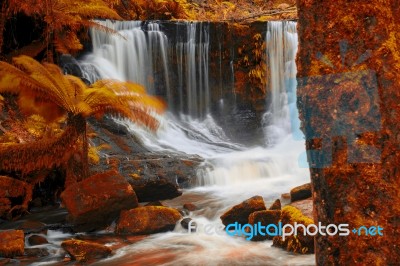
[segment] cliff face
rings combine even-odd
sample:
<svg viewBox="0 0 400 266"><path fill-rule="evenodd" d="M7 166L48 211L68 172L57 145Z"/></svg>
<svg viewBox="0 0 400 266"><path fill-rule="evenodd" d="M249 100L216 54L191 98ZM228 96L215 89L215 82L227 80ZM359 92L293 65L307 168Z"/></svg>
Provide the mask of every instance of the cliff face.
<svg viewBox="0 0 400 266"><path fill-rule="evenodd" d="M299 16L298 28L300 41L297 61L298 69L298 104L302 125L307 141L307 155L310 162L313 188L315 220L327 224L348 223L350 230L357 229L361 226L379 226L383 228L383 236L375 236L350 232L350 236L317 236L316 245L317 265L396 265L400 259L400 180L400 106L400 62L398 21L395 17L399 8L396 1L363 1L297 0Z"/></svg>

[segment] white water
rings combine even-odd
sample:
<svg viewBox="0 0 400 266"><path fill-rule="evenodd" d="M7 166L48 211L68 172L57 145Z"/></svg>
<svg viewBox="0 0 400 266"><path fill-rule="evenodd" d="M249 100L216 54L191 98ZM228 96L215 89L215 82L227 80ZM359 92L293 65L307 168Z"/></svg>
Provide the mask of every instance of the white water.
<svg viewBox="0 0 400 266"><path fill-rule="evenodd" d="M297 49L297 37L295 22L270 22L268 26L266 37L267 43L268 64L271 76L268 90L272 91L270 110L264 116L265 145L257 147L247 147L229 140L210 114L198 119L201 110L207 110L209 98L208 73L208 32L201 24L187 23L187 34L189 38L184 42L178 42L175 46L178 61L180 110L189 110L188 115L173 116L169 113L159 118L161 126L155 134L126 121L121 121L151 150L181 152L199 155L206 159L205 167L198 171L198 187L185 191L183 196L164 203L169 206L180 207L186 202L194 202L200 209L189 216L198 222L205 224L221 224L219 216L230 207L254 195L261 195L269 203L295 186L309 182L309 169L301 167L299 159L305 148L301 133L298 129L299 124L296 105L296 68L294 60ZM313 265L314 256L295 256L271 247L271 241L256 243L224 235L188 234L178 225L174 232L154 235L136 244L120 249L115 256L99 263L125 265L133 261L141 265L148 264L153 259L165 265ZM145 85L151 91L155 90L150 81L155 77L152 69L150 50L156 49L138 26L138 22L118 22L113 25L127 40L117 36L106 37L97 32L91 32L95 38L93 54L87 56L84 62L87 66L95 65L98 77L131 80ZM164 74L168 76L166 48L167 41L159 41L162 61L165 65ZM163 35L157 27L158 37ZM200 26L200 33L195 29Z"/></svg>

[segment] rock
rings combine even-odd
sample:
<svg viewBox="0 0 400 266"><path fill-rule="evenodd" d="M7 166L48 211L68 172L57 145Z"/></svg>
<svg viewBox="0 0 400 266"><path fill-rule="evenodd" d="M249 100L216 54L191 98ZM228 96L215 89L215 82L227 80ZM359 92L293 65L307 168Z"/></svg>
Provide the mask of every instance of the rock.
<svg viewBox="0 0 400 266"><path fill-rule="evenodd" d="M281 198L285 200L290 200L290 196L291 198L290 193L285 193L281 195Z"/></svg>
<svg viewBox="0 0 400 266"><path fill-rule="evenodd" d="M197 210L197 206L191 203L185 203L183 206L183 208L191 212Z"/></svg>
<svg viewBox="0 0 400 266"><path fill-rule="evenodd" d="M24 255L24 232L21 230L8 230L6 231L0 231L0 257L12 258L17 256L21 256Z"/></svg>
<svg viewBox="0 0 400 266"><path fill-rule="evenodd" d="M104 228L117 218L120 211L137 207L138 203L135 193L125 178L119 175L114 171L108 172L110 173L94 175L80 182L70 186L61 194L62 201L69 213L68 219L74 226L74 230L79 231L89 231Z"/></svg>
<svg viewBox="0 0 400 266"><path fill-rule="evenodd" d="M263 211L259 211L251 213L249 217L248 223L252 225L260 223L263 226L268 226L269 224L273 224L278 225L279 222L281 217L281 211L279 210L267 210ZM255 241L260 241L268 239L273 239L274 236L271 236L267 234L264 236L260 235L256 235L250 240ZM278 233L273 228L268 231L272 233Z"/></svg>
<svg viewBox="0 0 400 266"><path fill-rule="evenodd" d="M255 196L233 207L226 212L220 217L222 221L222 223L226 226L232 223L236 222L243 225L247 223L250 214L257 211L266 210L266 209L263 198L260 196Z"/></svg>
<svg viewBox="0 0 400 266"><path fill-rule="evenodd" d="M28 239L28 243L32 246L40 245L44 244L48 244L48 243L47 239L43 236L37 235L31 235Z"/></svg>
<svg viewBox="0 0 400 266"><path fill-rule="evenodd" d="M193 220L190 218L185 218L180 222L181 226L185 229L188 229L189 225L189 223ZM196 231L197 226L196 222L192 222L191 231L192 232Z"/></svg>
<svg viewBox="0 0 400 266"><path fill-rule="evenodd" d="M25 234L39 233L40 234L47 234L47 229L46 224L43 223L35 220L25 220L19 227L18 225L18 229L23 230Z"/></svg>
<svg viewBox="0 0 400 266"><path fill-rule="evenodd" d="M182 192L180 191L178 186L167 181L167 180L162 179L160 180L145 181L141 184L137 184L137 182L129 181L135 191L139 202L143 202L161 200L165 200L175 198L181 196Z"/></svg>
<svg viewBox="0 0 400 266"><path fill-rule="evenodd" d="M61 247L70 255L72 259L81 262L89 262L93 260L105 258L111 255L112 250L108 247L95 243L85 241L77 240L71 239L73 240L67 240L62 242Z"/></svg>
<svg viewBox="0 0 400 266"><path fill-rule="evenodd" d="M269 210L281 210L281 203L280 199L276 199L272 205L270 206Z"/></svg>
<svg viewBox="0 0 400 266"><path fill-rule="evenodd" d="M119 234L127 234L140 235L149 234L168 231L173 230L178 220L182 218L181 214L175 209L166 207L158 206L150 206L146 207L140 207L130 210L126 211L122 211L115 231Z"/></svg>
<svg viewBox="0 0 400 266"><path fill-rule="evenodd" d="M295 253L308 254L314 253L314 236L308 235L304 236L304 231L302 227L298 227L297 236L291 235L285 237L285 241L281 236L275 236L273 239L273 246L280 247L284 249ZM281 219L282 225L289 224L294 225L295 221L298 224L302 224L307 227L309 225L314 223L314 221L308 217L302 214L300 210L292 206L285 206L282 210Z"/></svg>
<svg viewBox="0 0 400 266"><path fill-rule="evenodd" d="M165 206L159 201L152 201L154 202L149 202L143 206Z"/></svg>
<svg viewBox="0 0 400 266"><path fill-rule="evenodd" d="M25 251L25 255L29 257L37 257L37 258L41 257L45 257L49 255L49 252L44 248L26 248Z"/></svg>
<svg viewBox="0 0 400 266"><path fill-rule="evenodd" d="M296 207L298 209L302 212L302 214L310 218L310 219L314 219L313 216L313 202L312 198L307 199L303 200L302 200L291 203L290 206Z"/></svg>
<svg viewBox="0 0 400 266"><path fill-rule="evenodd" d="M307 183L307 184L302 185L294 188L290 191L291 201L292 202L309 198L312 196L311 185L311 183Z"/></svg>
<svg viewBox="0 0 400 266"><path fill-rule="evenodd" d="M0 218L10 219L21 214L28 209L28 204L32 197L32 186L26 182L13 178L6 176L0 176L0 188L1 186L0 195ZM15 202L19 202L19 204L15 204Z"/></svg>

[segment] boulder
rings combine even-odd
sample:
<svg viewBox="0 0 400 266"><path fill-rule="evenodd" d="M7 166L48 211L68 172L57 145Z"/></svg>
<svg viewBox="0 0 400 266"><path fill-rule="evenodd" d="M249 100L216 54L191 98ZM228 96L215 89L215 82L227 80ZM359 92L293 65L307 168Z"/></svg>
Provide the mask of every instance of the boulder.
<svg viewBox="0 0 400 266"><path fill-rule="evenodd" d="M92 176L80 182L67 187L65 191L61 194L61 198L64 205L69 212L68 221L74 225L74 231L91 231L103 228L108 225L117 218L120 211L137 207L138 203L136 195L129 183L114 170L109 172Z"/></svg>
<svg viewBox="0 0 400 266"><path fill-rule="evenodd" d="M265 211L260 211L254 212L250 214L248 222L249 224L254 225L259 223L263 226L267 226L271 224L279 225L277 224L279 223L281 216L281 211L279 210L263 210ZM260 241L268 239L273 239L274 236L271 236L267 234L264 236L260 235L256 235L250 240L255 241ZM273 228L269 230L269 232L278 234Z"/></svg>
<svg viewBox="0 0 400 266"><path fill-rule="evenodd" d="M222 223L226 226L228 225L236 222L243 225L247 223L250 214L257 211L266 210L265 204L263 198L260 196L255 196L251 198L246 200L239 204L234 206L226 212L220 217L222 221Z"/></svg>
<svg viewBox="0 0 400 266"><path fill-rule="evenodd" d="M24 232L21 230L7 230L5 231L0 231L0 257L12 258L17 256L21 256L24 255Z"/></svg>
<svg viewBox="0 0 400 266"><path fill-rule="evenodd" d="M146 181L142 180L139 182L135 182L130 179L130 183L134 189L138 198L138 201L141 202L153 201L162 200L172 199L178 197L182 195L182 193L177 185L170 183L168 180L162 179L158 180L152 180Z"/></svg>
<svg viewBox="0 0 400 266"><path fill-rule="evenodd" d="M311 197L312 196L311 183L307 183L307 184L302 185L294 188L290 191L291 201L292 202L293 202L306 199Z"/></svg>
<svg viewBox="0 0 400 266"><path fill-rule="evenodd" d="M301 211L303 215L307 216L308 218L313 219L313 202L312 198L308 198L308 199L297 201L290 204L290 206L291 206L295 207Z"/></svg>
<svg viewBox="0 0 400 266"><path fill-rule="evenodd" d="M142 235L155 233L169 231L174 229L176 224L182 217L180 213L175 209L166 207L158 206L146 206L144 207L140 207L126 211L122 211L115 231L119 234L123 234Z"/></svg>
<svg viewBox="0 0 400 266"><path fill-rule="evenodd" d="M48 244L48 243L47 239L43 236L37 235L30 235L32 236L28 237L28 241L29 245L34 246L39 245Z"/></svg>
<svg viewBox="0 0 400 266"><path fill-rule="evenodd" d="M309 254L314 253L314 236L310 236L308 235L304 236L304 231L302 227L298 227L297 236L294 235L286 236L284 241L281 236L275 236L273 239L273 246L280 247L288 251L296 253L305 254ZM282 225L289 224L294 225L295 221L298 224L302 224L306 227L314 222L313 220L306 216L298 209L292 206L285 206L282 210L281 219Z"/></svg>
<svg viewBox="0 0 400 266"><path fill-rule="evenodd" d="M18 229L23 230L25 234L39 233L40 234L47 234L47 225L39 221L33 220L27 220L22 223L22 224L18 226Z"/></svg>
<svg viewBox="0 0 400 266"><path fill-rule="evenodd" d="M71 239L73 240L67 240L62 242L61 247L70 255L72 260L75 260L81 262L87 262L108 257L112 252L111 248L104 246L100 244L88 242L86 241L77 240Z"/></svg>
<svg viewBox="0 0 400 266"><path fill-rule="evenodd" d="M281 210L281 203L280 199L276 199L272 205L270 206L269 210Z"/></svg>

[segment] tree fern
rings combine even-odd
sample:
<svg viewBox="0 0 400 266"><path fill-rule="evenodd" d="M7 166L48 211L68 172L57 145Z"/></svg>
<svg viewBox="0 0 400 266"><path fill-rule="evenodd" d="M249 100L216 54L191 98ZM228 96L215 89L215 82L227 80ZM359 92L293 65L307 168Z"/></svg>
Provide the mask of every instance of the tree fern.
<svg viewBox="0 0 400 266"><path fill-rule="evenodd" d="M19 171L26 173L40 169L48 169L66 163L73 152L74 145L79 137L83 137L84 164L87 168L87 151L86 118L92 116L100 119L104 114L123 116L133 121L147 126L152 129L157 129L158 121L150 114L154 112L162 112L164 108L163 102L152 96L147 95L144 89L140 85L112 80L98 81L91 88L74 76L63 75L58 67L52 64L41 64L27 56L21 56L13 59L14 66L4 62L0 62L0 93L9 93L18 94L20 98L19 105L26 113L36 113L42 116L49 123L61 117L67 117L67 128L57 139L42 139L33 143L6 145L0 143L0 169L8 171ZM55 112L48 108L55 108L59 111ZM83 175L88 176L85 169Z"/></svg>

